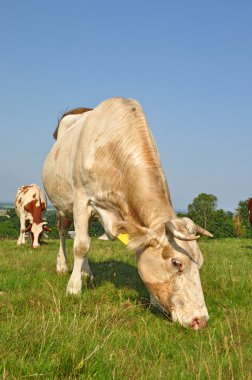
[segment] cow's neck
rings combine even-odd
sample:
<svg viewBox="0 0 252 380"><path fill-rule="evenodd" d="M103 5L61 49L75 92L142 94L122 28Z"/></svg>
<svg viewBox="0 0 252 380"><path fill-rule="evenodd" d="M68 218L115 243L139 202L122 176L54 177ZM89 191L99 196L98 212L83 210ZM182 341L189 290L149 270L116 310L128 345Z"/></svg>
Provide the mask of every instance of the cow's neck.
<svg viewBox="0 0 252 380"><path fill-rule="evenodd" d="M169 196L162 198L155 198L151 199L142 197L140 200L136 198L127 201L122 193L112 192L114 193L107 193L106 196L101 197L97 197L93 200L89 202L102 220L105 229L107 233L113 236L116 236L116 231L114 227L118 221L125 220L132 224L150 228L157 230L169 220L173 218L176 215L173 209Z"/></svg>
<svg viewBox="0 0 252 380"><path fill-rule="evenodd" d="M128 197L129 201L127 213L127 218L135 219L136 223L146 227L150 227L157 226L176 216L176 215L173 209L168 186L161 168L154 171L143 171L143 177L139 178L139 180L131 181L131 186L129 190Z"/></svg>

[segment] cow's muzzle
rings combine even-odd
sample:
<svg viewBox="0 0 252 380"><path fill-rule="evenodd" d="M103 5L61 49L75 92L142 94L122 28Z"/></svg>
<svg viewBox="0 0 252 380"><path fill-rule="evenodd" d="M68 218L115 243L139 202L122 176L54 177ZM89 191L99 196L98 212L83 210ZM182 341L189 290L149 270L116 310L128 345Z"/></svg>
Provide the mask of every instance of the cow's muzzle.
<svg viewBox="0 0 252 380"><path fill-rule="evenodd" d="M189 326L188 327L192 328L194 330L198 330L202 329L206 327L208 323L208 317L204 316L202 317L194 317L191 322Z"/></svg>

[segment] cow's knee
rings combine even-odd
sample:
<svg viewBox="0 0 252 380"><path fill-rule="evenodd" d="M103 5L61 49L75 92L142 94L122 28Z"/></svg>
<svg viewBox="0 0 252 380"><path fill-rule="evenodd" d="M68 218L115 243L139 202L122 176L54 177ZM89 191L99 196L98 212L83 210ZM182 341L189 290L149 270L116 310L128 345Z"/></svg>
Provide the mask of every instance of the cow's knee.
<svg viewBox="0 0 252 380"><path fill-rule="evenodd" d="M90 239L81 240L77 240L75 237L74 248L74 254L78 257L83 257L87 255L90 245Z"/></svg>

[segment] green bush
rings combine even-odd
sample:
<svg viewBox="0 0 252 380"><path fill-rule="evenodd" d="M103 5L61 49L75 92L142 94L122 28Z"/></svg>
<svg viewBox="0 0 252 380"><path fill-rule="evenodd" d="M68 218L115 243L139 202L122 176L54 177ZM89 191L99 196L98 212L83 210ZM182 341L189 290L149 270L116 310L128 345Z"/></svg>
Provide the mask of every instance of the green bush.
<svg viewBox="0 0 252 380"><path fill-rule="evenodd" d="M241 237L250 238L251 236L251 232L249 220L248 215L248 203L249 199L243 201L239 201L238 206L237 210L236 208L236 213L239 217L241 225Z"/></svg>
<svg viewBox="0 0 252 380"><path fill-rule="evenodd" d="M235 237L233 222L233 214L230 212L225 212L224 210L220 209L215 211L214 212L212 221L209 226L209 230L213 233L215 238Z"/></svg>
<svg viewBox="0 0 252 380"><path fill-rule="evenodd" d="M5 220L0 220L0 239L10 238L11 239L17 239L19 235L19 229L14 226L12 220L8 219L5 216Z"/></svg>

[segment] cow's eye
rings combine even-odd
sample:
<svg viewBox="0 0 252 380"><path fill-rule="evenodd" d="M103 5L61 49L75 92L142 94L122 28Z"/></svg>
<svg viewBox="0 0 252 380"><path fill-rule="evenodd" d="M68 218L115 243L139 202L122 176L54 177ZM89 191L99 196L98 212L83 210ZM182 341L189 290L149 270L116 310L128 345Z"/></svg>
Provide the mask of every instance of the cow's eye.
<svg viewBox="0 0 252 380"><path fill-rule="evenodd" d="M183 267L183 265L181 261L177 259L173 258L172 261L173 266L174 266L180 271L182 271Z"/></svg>

